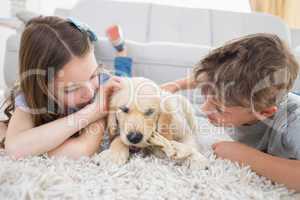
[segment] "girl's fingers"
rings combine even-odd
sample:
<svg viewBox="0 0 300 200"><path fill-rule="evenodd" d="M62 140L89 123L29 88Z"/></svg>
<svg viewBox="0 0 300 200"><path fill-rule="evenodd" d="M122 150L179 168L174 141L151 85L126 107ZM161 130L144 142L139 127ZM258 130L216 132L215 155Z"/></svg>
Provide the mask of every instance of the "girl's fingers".
<svg viewBox="0 0 300 200"><path fill-rule="evenodd" d="M105 87L109 90L114 89L112 90L117 90L121 88L121 84L120 79L116 78L114 78L109 82L108 82L106 86L103 87Z"/></svg>
<svg viewBox="0 0 300 200"><path fill-rule="evenodd" d="M115 82L116 82L120 83L122 78L117 76L112 76L110 80L110 81Z"/></svg>

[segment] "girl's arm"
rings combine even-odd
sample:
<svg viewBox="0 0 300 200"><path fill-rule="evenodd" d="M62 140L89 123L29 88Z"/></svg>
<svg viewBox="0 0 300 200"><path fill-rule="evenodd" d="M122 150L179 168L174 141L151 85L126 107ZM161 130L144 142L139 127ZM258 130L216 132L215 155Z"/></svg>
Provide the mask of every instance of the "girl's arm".
<svg viewBox="0 0 300 200"><path fill-rule="evenodd" d="M30 113L25 112L18 108L17 107L9 123L5 141L5 148L8 154L16 158L32 155L39 155L50 151L56 148L65 142L72 135L91 123L103 118L107 115L108 103L109 97L116 91L120 89L120 79L116 77L111 77L109 81L105 85L101 86L94 102L86 106L77 112L37 127L34 127Z"/></svg>
<svg viewBox="0 0 300 200"><path fill-rule="evenodd" d="M82 156L91 156L95 153L96 153L100 146L103 138L105 127L105 121L106 120L102 119L92 123L82 130L80 136L75 138L71 138L67 140L62 144L55 149L48 152L48 155L57 157L60 156L64 156L75 159L79 158Z"/></svg>
<svg viewBox="0 0 300 200"><path fill-rule="evenodd" d="M37 127L34 127L30 113L25 112L18 108L17 107L9 123L5 141L5 148L8 155L18 158L27 156L32 155L39 155L49 151L59 146L71 136L83 128L90 123L88 120L86 111L83 109L75 113L70 115L45 124Z"/></svg>
<svg viewBox="0 0 300 200"><path fill-rule="evenodd" d="M195 89L197 85L196 81L191 77L187 77L183 79L180 79L170 82L165 83L160 86L161 88L162 89L170 92L173 93L177 92L181 90L191 89Z"/></svg>
<svg viewBox="0 0 300 200"><path fill-rule="evenodd" d="M278 157L272 156L240 143L236 142L221 142L213 145L213 149L217 156L226 159L237 162L244 165L249 165L253 171L260 175L264 176L275 182L286 185L286 186L299 192L300 190L300 160L291 160Z"/></svg>

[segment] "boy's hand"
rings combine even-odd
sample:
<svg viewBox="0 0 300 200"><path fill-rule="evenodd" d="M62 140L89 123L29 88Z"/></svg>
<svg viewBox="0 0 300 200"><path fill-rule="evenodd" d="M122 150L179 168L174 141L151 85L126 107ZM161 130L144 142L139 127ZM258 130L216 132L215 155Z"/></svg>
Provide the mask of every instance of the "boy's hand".
<svg viewBox="0 0 300 200"><path fill-rule="evenodd" d="M256 150L241 143L237 142L227 141L222 141L224 142L219 142L212 145L212 148L215 154L219 157L223 159L227 159L232 161L236 161L240 163L240 164L244 163L245 157L249 158L248 156L251 156L254 151L256 151Z"/></svg>
<svg viewBox="0 0 300 200"><path fill-rule="evenodd" d="M196 88L197 84L195 80L191 77L187 77L183 79L179 79L175 81L165 83L160 86L161 89L164 90L168 91L172 93L178 92L179 90L194 89Z"/></svg>
<svg viewBox="0 0 300 200"><path fill-rule="evenodd" d="M175 82L167 82L167 83L160 85L160 88L163 90L167 91L171 93L173 93L177 92L180 88L180 86Z"/></svg>
<svg viewBox="0 0 300 200"><path fill-rule="evenodd" d="M253 148L247 146L238 142L232 142L224 141L212 145L213 150L217 156L222 158L237 162L240 164L249 166L254 171L259 175L264 176L277 183L283 184L289 188L300 192L300 173L296 173L300 171L300 160L291 160L270 155L262 152Z"/></svg>

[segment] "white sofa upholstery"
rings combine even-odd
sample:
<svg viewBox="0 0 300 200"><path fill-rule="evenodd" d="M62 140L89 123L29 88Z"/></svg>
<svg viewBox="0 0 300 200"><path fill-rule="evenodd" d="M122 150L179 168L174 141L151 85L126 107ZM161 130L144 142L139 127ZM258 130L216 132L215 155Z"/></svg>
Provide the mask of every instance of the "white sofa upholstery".
<svg viewBox="0 0 300 200"><path fill-rule="evenodd" d="M72 9L67 11L59 10L58 15L69 16L75 17L91 26L97 33L100 37L104 37L106 27L112 24L120 24L124 30L127 39L133 42L128 42L129 46L129 53L134 59L134 75L147 77L152 79L159 83L164 82L185 76L191 69L193 65L209 52L210 49L220 45L228 40L251 33L264 32L275 33L290 45L292 43L290 31L285 23L278 18L270 15L254 13L240 13L194 8L170 6L147 3L107 1L108 0L82 0ZM19 34L8 39L5 66L5 77L6 83L9 87L16 78L17 68L17 55L19 43ZM113 57L113 53L112 49L105 39L101 39L100 44L96 49L96 57L110 64Z"/></svg>
<svg viewBox="0 0 300 200"><path fill-rule="evenodd" d="M300 29L291 29L292 46L294 48L300 47Z"/></svg>
<svg viewBox="0 0 300 200"><path fill-rule="evenodd" d="M157 4L134 2L118 2L103 0L82 0L71 10L70 15L74 16L90 25L100 36L104 36L104 31L107 26L114 23L120 24L123 28L128 39L140 42L160 41L178 43L192 44L214 46L218 46L231 39L252 33L263 32L275 33L289 44L291 44L291 36L289 28L281 19L271 15L256 13L240 13L205 9L162 5Z"/></svg>

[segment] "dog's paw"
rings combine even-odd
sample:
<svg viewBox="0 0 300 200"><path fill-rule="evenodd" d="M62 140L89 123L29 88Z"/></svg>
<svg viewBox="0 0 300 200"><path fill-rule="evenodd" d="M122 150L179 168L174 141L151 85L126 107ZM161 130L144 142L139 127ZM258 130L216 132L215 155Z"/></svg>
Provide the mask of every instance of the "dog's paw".
<svg viewBox="0 0 300 200"><path fill-rule="evenodd" d="M209 162L207 158L197 151L195 150L185 161L190 169L195 170L204 170L209 168Z"/></svg>
<svg viewBox="0 0 300 200"><path fill-rule="evenodd" d="M180 143L176 141L170 141L173 148L171 148L175 150L174 151L172 155L170 153L170 158L174 160L181 160L186 159L193 154L193 149L184 144Z"/></svg>
<svg viewBox="0 0 300 200"><path fill-rule="evenodd" d="M101 152L99 156L101 161L103 162L107 162L112 163L118 165L122 165L124 164L128 161L129 157L129 151L124 151L116 152L109 149Z"/></svg>
<svg viewBox="0 0 300 200"><path fill-rule="evenodd" d="M170 145L169 141L157 132L153 132L153 133L149 139L149 143L152 145L156 146L161 147L169 146Z"/></svg>
<svg viewBox="0 0 300 200"><path fill-rule="evenodd" d="M170 141L163 137L163 136L156 132L154 132L151 137L149 141L151 145L157 146L161 148L161 150L165 153L167 157L171 158L172 156L176 154L176 151Z"/></svg>

